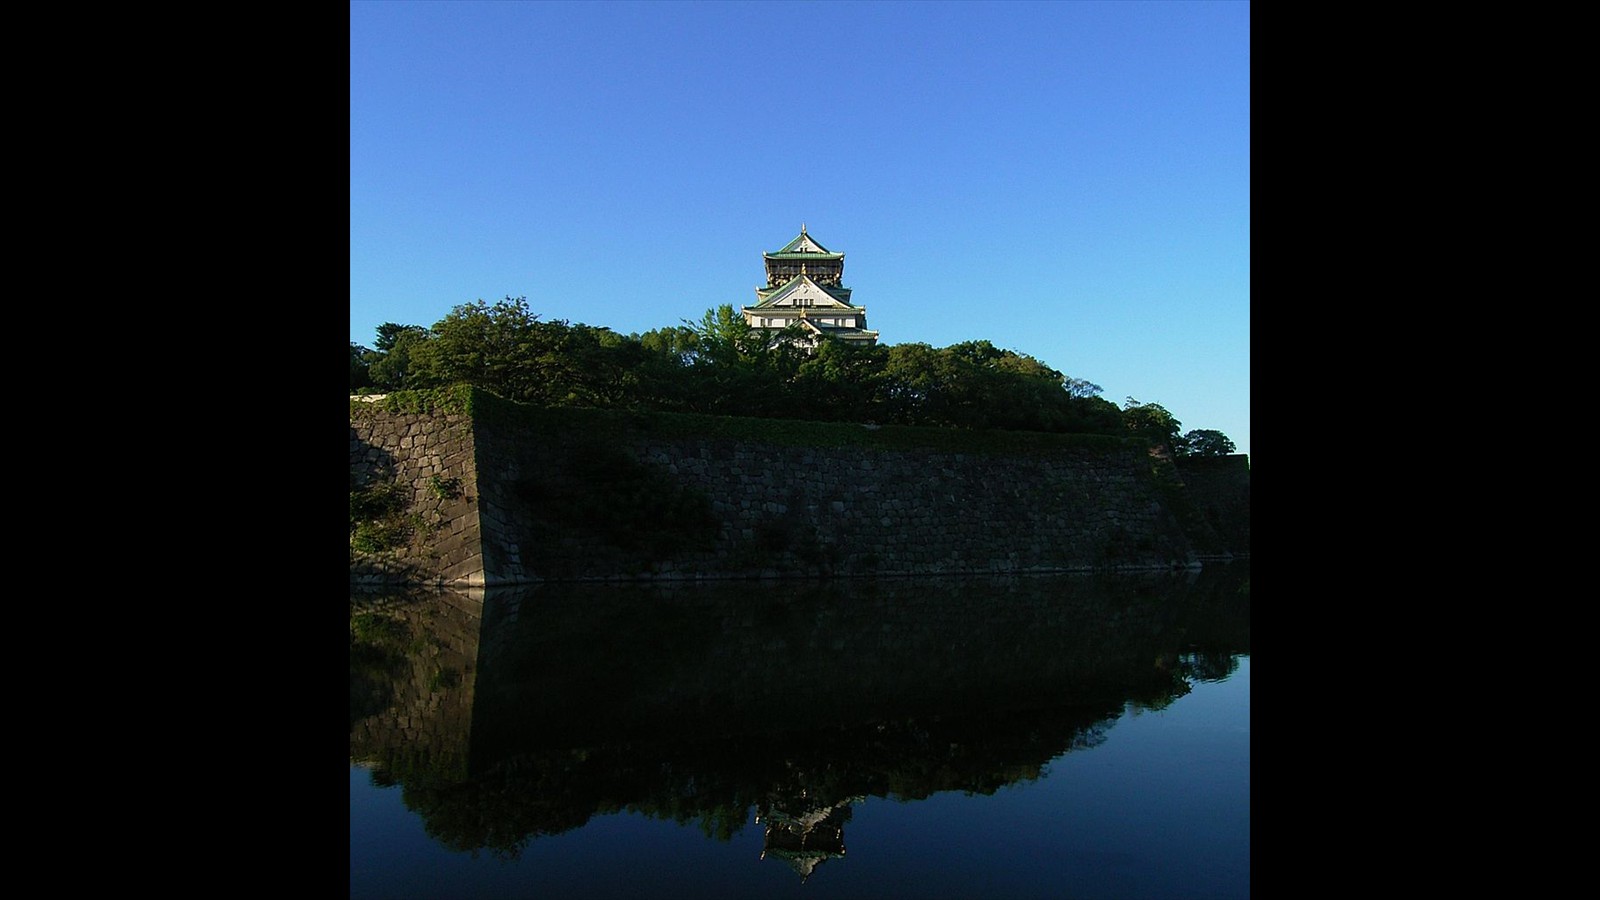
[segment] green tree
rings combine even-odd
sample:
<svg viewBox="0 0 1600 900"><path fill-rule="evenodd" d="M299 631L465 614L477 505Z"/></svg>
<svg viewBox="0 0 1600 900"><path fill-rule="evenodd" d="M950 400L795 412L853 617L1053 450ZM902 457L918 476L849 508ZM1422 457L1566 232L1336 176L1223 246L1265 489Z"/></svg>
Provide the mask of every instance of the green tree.
<svg viewBox="0 0 1600 900"><path fill-rule="evenodd" d="M431 328L432 338L411 348L412 375L418 387L440 386L460 382L469 382L513 400L536 402L544 400L546 385L539 361L548 343L539 328L539 316L530 311L525 298L506 298L491 305L481 300L459 305Z"/></svg>
<svg viewBox="0 0 1600 900"><path fill-rule="evenodd" d="M837 340L825 339L817 345L812 353L800 362L790 383L790 415L820 421L876 422L883 416L885 373L888 351L882 346L860 346Z"/></svg>
<svg viewBox="0 0 1600 900"><path fill-rule="evenodd" d="M631 336L641 344L646 350L680 366L688 366L693 362L698 338L694 328L686 324L655 329L640 335Z"/></svg>
<svg viewBox="0 0 1600 900"><path fill-rule="evenodd" d="M1125 428L1131 434L1144 438L1154 446L1164 446L1169 453L1176 455L1177 449L1181 444L1180 431L1181 423L1164 408L1156 403L1142 403L1131 397L1127 397L1122 415Z"/></svg>
<svg viewBox="0 0 1600 900"><path fill-rule="evenodd" d="M896 424L949 426L953 423L941 419L946 383L951 373L947 372L938 351L926 343L912 342L890 345L884 367L883 397L886 421Z"/></svg>
<svg viewBox="0 0 1600 900"><path fill-rule="evenodd" d="M802 334L797 330L774 332L750 327L731 305L725 304L707 310L699 322L684 321L684 353L688 360L690 392L686 399L691 411L764 417L789 417L790 383L808 353L797 339Z"/></svg>
<svg viewBox="0 0 1600 900"><path fill-rule="evenodd" d="M350 391L353 393L360 389L371 385L368 357L371 351L353 341L350 344Z"/></svg>
<svg viewBox="0 0 1600 900"><path fill-rule="evenodd" d="M1190 430L1183 436L1181 448L1177 448L1180 455L1202 457L1226 456L1235 452L1235 445L1226 435L1219 431L1206 429Z"/></svg>
<svg viewBox="0 0 1600 900"><path fill-rule="evenodd" d="M694 408L697 394L694 386L695 376L692 367L697 339L693 330L684 324L652 330L641 335L630 335L630 339L637 344L642 355L638 372L640 407L670 411L682 411Z"/></svg>
<svg viewBox="0 0 1600 900"><path fill-rule="evenodd" d="M1076 399L1069 388L1069 382L1075 381L1031 356L1004 350L992 365L1005 380L1001 383L1004 416L995 419L996 427L1033 431L1060 432L1069 430Z"/></svg>
<svg viewBox="0 0 1600 900"><path fill-rule="evenodd" d="M980 429L999 429L1055 432L1122 434L1124 426L1116 406L1097 397L1099 386L1067 376L1031 356L1004 349L982 340L963 342L937 350L925 344L897 344L888 349L877 391L886 420L899 424Z"/></svg>
<svg viewBox="0 0 1600 900"><path fill-rule="evenodd" d="M558 321L539 324L544 343L535 362L545 383L544 401L550 405L607 408L643 408L649 406L647 372L648 352L637 339L620 335L606 328Z"/></svg>
<svg viewBox="0 0 1600 900"><path fill-rule="evenodd" d="M1063 380L1063 386L1070 397L1077 399L1086 399L1100 396L1103 390L1100 386L1089 381L1075 378L1068 377Z"/></svg>
<svg viewBox="0 0 1600 900"><path fill-rule="evenodd" d="M723 304L707 310L698 323L684 320L684 324L693 336L690 352L694 362L725 366L751 365L762 362L768 353L778 342L778 336L765 329L752 328L730 304Z"/></svg>
<svg viewBox="0 0 1600 900"><path fill-rule="evenodd" d="M419 325L404 325L391 322L387 322L377 327L374 347L381 352L387 353L392 351L404 336L421 337L426 336L428 330Z"/></svg>
<svg viewBox="0 0 1600 900"><path fill-rule="evenodd" d="M699 319L637 335L619 335L606 328L539 319L521 296L490 304L481 300L457 306L430 328L388 322L379 327L375 351L352 344L352 392L368 385L383 390L432 387L467 381L514 400L548 406L579 406L897 424L955 428L1140 435L1179 454L1192 450L1178 434L1179 423L1162 407L1129 399L1124 411L1100 397L1100 385L1068 376L1032 357L976 339L937 349L922 343L862 346L813 336L797 325L783 332L751 328L731 304L712 307ZM1232 444L1194 431L1199 443L1192 452L1211 455Z"/></svg>
<svg viewBox="0 0 1600 900"><path fill-rule="evenodd" d="M397 390L411 386L408 382L412 371L412 356L415 348L430 339L430 331L420 326L385 323L377 328L376 350L371 354L370 373L373 385L384 390Z"/></svg>
<svg viewBox="0 0 1600 900"><path fill-rule="evenodd" d="M1121 412L1114 403L1097 396L1072 398L1070 408L1071 412L1067 424L1063 430L1072 433L1086 433L1112 435L1124 434L1124 423Z"/></svg>

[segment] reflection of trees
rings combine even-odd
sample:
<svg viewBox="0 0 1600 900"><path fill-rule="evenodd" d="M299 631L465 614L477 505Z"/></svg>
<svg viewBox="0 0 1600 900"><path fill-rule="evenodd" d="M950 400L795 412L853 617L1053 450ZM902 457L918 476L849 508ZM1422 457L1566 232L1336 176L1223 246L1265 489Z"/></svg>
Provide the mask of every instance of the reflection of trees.
<svg viewBox="0 0 1600 900"><path fill-rule="evenodd" d="M1212 650L1213 651L1198 651L1182 655L1178 661L1184 676L1194 681L1207 682L1223 681L1234 673L1238 667L1238 657L1234 654Z"/></svg>
<svg viewBox="0 0 1600 900"><path fill-rule="evenodd" d="M672 589L583 585L491 592L482 605L481 631L461 665L470 676L429 695L444 717L450 697L467 698L455 730L418 751L415 738L384 738L384 712L368 713L356 735L356 699L358 679L369 690L390 673L390 698L419 697L442 644L413 608L411 646L432 646L434 659L396 675L393 657L374 655L357 665L355 608L352 623L352 755L380 761L379 777L395 778L435 839L451 849L516 854L532 839L577 828L596 815L630 811L699 828L708 836L728 841L758 815L775 852L798 840L791 862L815 865L824 835L793 830L869 796L915 801L949 790L988 794L1003 786L1044 777L1051 758L1097 745L1126 708L1161 708L1189 692L1191 682L1226 677L1248 649L1247 563L1241 571L1158 577L910 580L830 584L733 583Z"/></svg>
<svg viewBox="0 0 1600 900"><path fill-rule="evenodd" d="M484 775L464 781L425 779L405 785L403 797L407 807L421 814L428 834L449 849L465 851L488 849L499 855L515 856L534 837L561 833L583 825L594 814L615 811L615 807L598 794L593 777L586 777L580 751L568 758L532 757L507 761Z"/></svg>
<svg viewBox="0 0 1600 900"><path fill-rule="evenodd" d="M730 840L750 822L752 809L768 823L775 817L799 818L809 810L867 796L916 801L948 790L987 795L1007 785L1042 778L1051 759L1065 751L1096 746L1122 708L1109 703L1106 707L1014 710L949 718L872 723L817 732L748 735L738 740L617 745L527 754L504 759L466 781L420 777L405 782L404 803L423 817L429 834L452 850L486 849L513 857L534 837L561 833L585 824L593 816L628 811L699 828L709 839Z"/></svg>

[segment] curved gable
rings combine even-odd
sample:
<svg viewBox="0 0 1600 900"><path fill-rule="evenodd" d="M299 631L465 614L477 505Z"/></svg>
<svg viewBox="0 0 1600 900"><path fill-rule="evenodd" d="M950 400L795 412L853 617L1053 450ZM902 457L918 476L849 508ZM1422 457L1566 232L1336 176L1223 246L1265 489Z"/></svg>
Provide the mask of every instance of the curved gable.
<svg viewBox="0 0 1600 900"><path fill-rule="evenodd" d="M830 289L817 283L807 275L800 275L762 297L757 306L761 308L837 308L854 309L848 302L849 290Z"/></svg>

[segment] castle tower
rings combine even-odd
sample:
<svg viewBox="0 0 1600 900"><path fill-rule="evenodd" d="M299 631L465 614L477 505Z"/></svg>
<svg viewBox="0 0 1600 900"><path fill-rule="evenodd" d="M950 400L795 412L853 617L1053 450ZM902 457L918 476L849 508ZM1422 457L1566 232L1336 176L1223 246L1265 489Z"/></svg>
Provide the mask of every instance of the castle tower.
<svg viewBox="0 0 1600 900"><path fill-rule="evenodd" d="M817 805L801 815L793 815L773 806L770 802L759 804L755 822L765 825L763 848L759 858L764 859L769 855L788 864L804 883L824 861L845 857L845 848L842 830L852 813L851 804L866 798L857 796L827 806Z"/></svg>
<svg viewBox="0 0 1600 900"><path fill-rule="evenodd" d="M767 285L756 288L757 303L741 310L747 325L776 332L797 324L813 345L825 336L857 344L870 346L877 342L878 332L866 329L866 308L850 304L851 289L842 286L844 254L830 252L808 234L803 223L800 234L779 250L763 254Z"/></svg>

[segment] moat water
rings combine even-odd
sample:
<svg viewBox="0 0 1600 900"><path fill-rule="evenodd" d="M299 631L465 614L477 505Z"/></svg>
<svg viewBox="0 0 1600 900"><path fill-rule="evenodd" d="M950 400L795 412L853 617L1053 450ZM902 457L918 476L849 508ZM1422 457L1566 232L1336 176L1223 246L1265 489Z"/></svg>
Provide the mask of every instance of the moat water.
<svg viewBox="0 0 1600 900"><path fill-rule="evenodd" d="M667 587L569 584L483 591L351 595L350 897L355 898L777 897L1244 898L1250 895L1250 631L1248 562L1184 573L809 582L735 582Z"/></svg>

